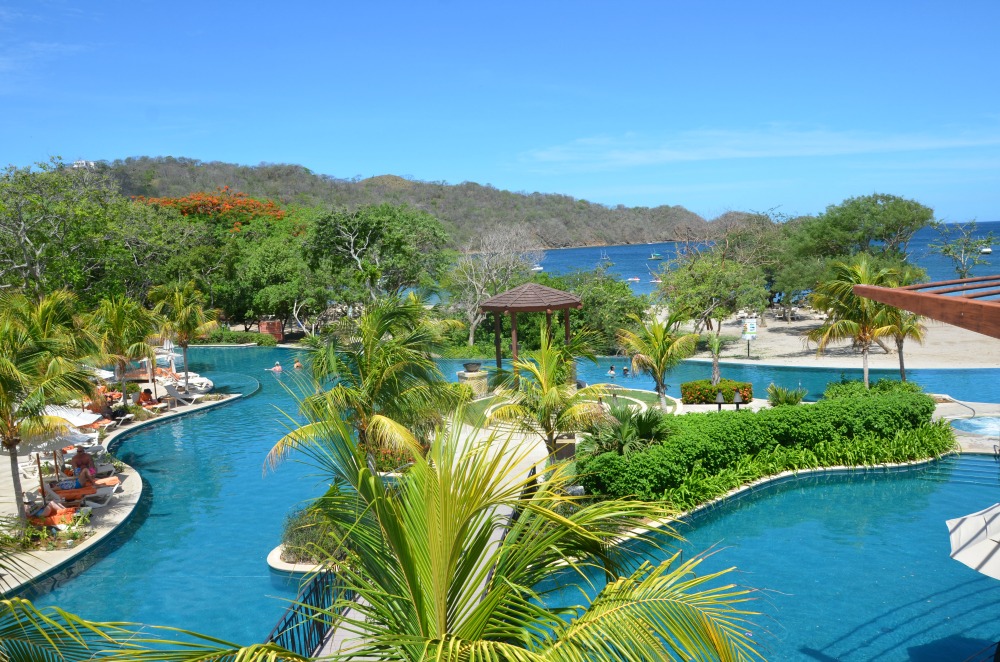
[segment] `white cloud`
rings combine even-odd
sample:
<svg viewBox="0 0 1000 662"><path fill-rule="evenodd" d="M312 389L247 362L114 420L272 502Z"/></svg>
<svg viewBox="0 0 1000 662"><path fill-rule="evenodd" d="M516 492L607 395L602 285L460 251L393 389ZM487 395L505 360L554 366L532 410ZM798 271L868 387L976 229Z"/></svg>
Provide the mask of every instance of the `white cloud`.
<svg viewBox="0 0 1000 662"><path fill-rule="evenodd" d="M1000 131L995 126L986 131L953 131L941 134L917 133L883 134L860 131L840 131L823 128L805 129L776 124L764 128L743 131L719 129L705 129L682 132L663 138L645 137L629 134L620 137L596 136L581 138L565 144L531 150L521 156L522 164L550 172L608 171L686 162L749 159L802 157L829 157L865 154L878 154L995 146L1000 145Z"/></svg>

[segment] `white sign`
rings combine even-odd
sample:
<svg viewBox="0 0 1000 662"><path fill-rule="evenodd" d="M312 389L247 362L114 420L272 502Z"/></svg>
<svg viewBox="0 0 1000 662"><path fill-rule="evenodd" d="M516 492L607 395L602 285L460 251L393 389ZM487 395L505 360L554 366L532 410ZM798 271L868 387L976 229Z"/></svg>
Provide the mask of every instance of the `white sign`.
<svg viewBox="0 0 1000 662"><path fill-rule="evenodd" d="M744 321L743 332L743 339L747 340L751 340L756 338L757 330L757 321L752 319Z"/></svg>

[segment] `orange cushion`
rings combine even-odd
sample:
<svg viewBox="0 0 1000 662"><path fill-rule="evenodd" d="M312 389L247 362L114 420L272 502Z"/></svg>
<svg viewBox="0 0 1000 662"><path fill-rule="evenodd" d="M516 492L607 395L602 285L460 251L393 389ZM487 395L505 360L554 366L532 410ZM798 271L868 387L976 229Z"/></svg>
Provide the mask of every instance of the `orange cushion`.
<svg viewBox="0 0 1000 662"><path fill-rule="evenodd" d="M99 487L114 486L119 485L121 481L118 476L110 476L112 477L100 478L95 480L95 485Z"/></svg>
<svg viewBox="0 0 1000 662"><path fill-rule="evenodd" d="M29 522L36 526L54 526L60 524L71 524L76 513L77 508L71 508L60 513L43 518L39 517L30 517Z"/></svg>
<svg viewBox="0 0 1000 662"><path fill-rule="evenodd" d="M96 488L91 486L82 488L63 490L54 490L61 499L65 501L73 501L78 500L85 496L96 494Z"/></svg>

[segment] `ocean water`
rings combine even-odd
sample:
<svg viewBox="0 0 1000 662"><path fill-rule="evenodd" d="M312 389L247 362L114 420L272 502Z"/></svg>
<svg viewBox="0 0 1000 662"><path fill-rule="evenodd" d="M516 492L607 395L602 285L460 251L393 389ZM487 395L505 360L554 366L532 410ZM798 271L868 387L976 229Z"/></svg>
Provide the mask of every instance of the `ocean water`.
<svg viewBox="0 0 1000 662"><path fill-rule="evenodd" d="M679 251L683 251L686 245L677 241L660 243L555 249L547 251L540 264L547 273L564 274L579 270L590 271L603 262L603 256L607 257L611 264L607 268L608 272L622 279L639 279L628 282L636 294L650 294L656 291L656 284L651 282L668 260L677 257ZM956 277L952 261L930 250L929 245L940 239L937 230L926 228L915 234L908 247L911 261L927 270L930 281L948 280ZM995 253L984 257L988 263L973 269L973 276L987 275L1000 272L1000 245ZM992 231L1000 238L1000 221L977 223L977 236L984 236ZM663 259L659 261L649 259L653 253L659 253Z"/></svg>

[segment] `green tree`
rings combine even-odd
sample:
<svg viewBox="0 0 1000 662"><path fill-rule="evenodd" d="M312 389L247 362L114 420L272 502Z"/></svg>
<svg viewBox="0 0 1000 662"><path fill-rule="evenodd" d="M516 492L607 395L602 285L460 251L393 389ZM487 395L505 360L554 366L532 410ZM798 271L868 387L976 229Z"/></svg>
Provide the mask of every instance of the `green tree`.
<svg viewBox="0 0 1000 662"><path fill-rule="evenodd" d="M120 385L120 393L125 394L125 375L130 362L142 359L155 360L155 354L149 343L149 338L156 332L158 321L153 313L145 308L137 301L122 295L115 295L101 301L97 309L88 319L88 326L95 335L102 358L113 363L116 378Z"/></svg>
<svg viewBox="0 0 1000 662"><path fill-rule="evenodd" d="M87 168L69 168L56 158L49 163L40 163L28 168L8 167L0 174L0 284L20 288L35 295L64 288L82 291L93 282L98 272L105 241L107 221L106 208L117 194L109 179Z"/></svg>
<svg viewBox="0 0 1000 662"><path fill-rule="evenodd" d="M488 421L510 423L520 430L538 435L544 442L550 455L557 451L557 439L560 434L579 432L604 417L604 410L597 400L605 393L600 384L578 389L571 381L573 361L570 355L574 348L555 347L546 333L542 332L539 349L527 353L513 362L511 375L496 390L496 395L502 403L491 412Z"/></svg>
<svg viewBox="0 0 1000 662"><path fill-rule="evenodd" d="M74 297L66 291L58 291L37 299L12 291L0 291L0 442L9 455L15 503L21 520L26 521L22 507L23 498L18 461L18 448L26 436L50 434L66 422L46 415L45 408L49 404L88 394L92 391L91 374L83 365L83 360L95 354L96 346L74 316Z"/></svg>
<svg viewBox="0 0 1000 662"><path fill-rule="evenodd" d="M332 530L349 532L340 539L353 563L338 562L338 575L357 600L338 597L330 613L342 613L335 626L348 635L328 659L423 660L621 660L623 650L642 660L758 660L744 601L750 599L750 590L719 584L727 572L696 576L701 556L681 563L679 554L655 566L645 561L640 549L671 529L642 533L650 521L662 521L668 513L663 504L622 499L584 503L565 494L572 477L565 465L551 465L545 481L537 481L528 448L506 436L489 435L466 426L458 415L435 440L426 458L417 456L399 489L391 488L369 470L364 453L352 441L352 430L341 419L325 420L320 444L303 444L300 449L335 482L348 487L318 504L338 523ZM573 604L548 607L550 593L577 584ZM588 571L604 578L594 590ZM640 544L619 545L625 536Z"/></svg>
<svg viewBox="0 0 1000 662"><path fill-rule="evenodd" d="M739 309L763 310L766 304L767 296L763 274L757 267L729 258L724 244L707 251L689 253L671 262L671 269L662 275L662 282L659 286L659 294L671 311L684 311L695 320L697 330L703 326L713 332L715 347L721 347L721 334L723 321L736 313ZM721 378L718 353L713 352L712 383L717 384Z"/></svg>
<svg viewBox="0 0 1000 662"><path fill-rule="evenodd" d="M904 354L904 345L906 340L911 340L923 345L927 330L922 322L924 318L920 315L902 309L889 306L886 310L886 319L889 331L895 342L899 361L901 381L906 382L906 376ZM924 277L923 270L905 269L900 269L893 286L896 287L910 285L921 281Z"/></svg>
<svg viewBox="0 0 1000 662"><path fill-rule="evenodd" d="M900 275L897 269L888 268L874 269L868 257L860 256L851 262L836 262L832 264L833 276L819 285L811 297L813 307L826 313L828 317L824 324L808 332L809 340L817 343L817 353L822 353L830 343L849 339L862 352L864 385L869 387L869 353L873 343L893 333L888 311L889 306L854 294L853 285L893 286L898 280Z"/></svg>
<svg viewBox="0 0 1000 662"><path fill-rule="evenodd" d="M357 320L345 319L338 330L324 338L315 337L312 341L312 375L316 392L304 400L303 407L309 417L319 420L346 418L357 432L358 444L372 451L380 446L397 447L418 444L418 438L425 436L442 417L467 397L466 389L445 380L432 356L443 330L430 318L420 299L410 296L404 299L388 297L371 302ZM281 439L271 451L269 462L277 463L291 447L322 432L323 426L306 425Z"/></svg>
<svg viewBox="0 0 1000 662"><path fill-rule="evenodd" d="M666 399L666 377L671 369L694 352L698 338L697 334L679 334L678 329L682 314L676 313L664 320L653 318L648 323L636 318L639 325L638 332L622 328L619 332L619 341L631 357L633 372L640 371L653 377L656 392L659 396L661 410L665 412L670 411Z"/></svg>
<svg viewBox="0 0 1000 662"><path fill-rule="evenodd" d="M447 236L440 222L428 213L403 205L383 204L363 207L353 211L330 212L316 219L306 244L306 254L313 267L325 266L336 283L346 288L345 295L359 301L366 297L372 301L385 294L395 294L406 288L435 284L447 263L447 255L443 248L447 241Z"/></svg>
<svg viewBox="0 0 1000 662"><path fill-rule="evenodd" d="M956 274L959 279L967 279L975 267L988 263L987 259L983 257L983 249L990 249L995 241L994 233L990 232L985 235L978 235L976 221L962 224L949 224L939 223L934 225L939 234L939 240L929 244L930 250L950 259L953 263Z"/></svg>
<svg viewBox="0 0 1000 662"><path fill-rule="evenodd" d="M877 193L848 199L837 205L830 205L823 214L805 222L802 227L806 234L810 254L827 257L840 257L863 253L881 253L905 256L909 240L919 230L930 225L933 219L933 210L915 201L889 194Z"/></svg>
<svg viewBox="0 0 1000 662"><path fill-rule="evenodd" d="M216 311L205 307L204 297L191 280L184 285L163 285L155 287L150 293L149 298L155 305L154 312L161 320L160 334L172 338L174 343L182 349L185 368L185 389L189 388L188 347L193 339L207 334L218 327Z"/></svg>

